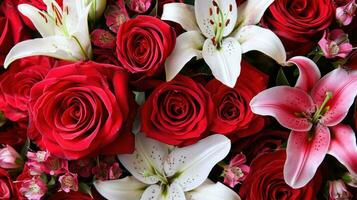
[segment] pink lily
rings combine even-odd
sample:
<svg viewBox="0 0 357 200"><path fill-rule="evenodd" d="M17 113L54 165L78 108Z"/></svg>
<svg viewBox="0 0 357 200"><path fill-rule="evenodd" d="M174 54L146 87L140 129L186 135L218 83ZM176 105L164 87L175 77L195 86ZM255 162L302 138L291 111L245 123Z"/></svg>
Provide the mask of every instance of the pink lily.
<svg viewBox="0 0 357 200"><path fill-rule="evenodd" d="M349 126L340 124L347 114L349 109L352 104L357 93L357 71L348 71L342 68L336 69L320 79L320 71L314 62L307 58L303 57L294 57L287 62L291 65L294 64L298 67L300 74L295 87L283 86L273 87L258 94L250 103L252 111L257 114L273 116L281 125L291 130L287 146L287 158L284 168L284 178L287 184L294 188L300 188L307 184L313 177L316 171L327 153L338 159L349 171L352 175L357 175L357 153L356 138L353 131Z"/></svg>

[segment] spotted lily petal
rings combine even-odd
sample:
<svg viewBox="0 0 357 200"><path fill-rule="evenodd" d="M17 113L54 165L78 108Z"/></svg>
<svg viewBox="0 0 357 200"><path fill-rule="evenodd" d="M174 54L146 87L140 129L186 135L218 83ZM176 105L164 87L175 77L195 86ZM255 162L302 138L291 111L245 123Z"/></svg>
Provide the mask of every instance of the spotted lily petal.
<svg viewBox="0 0 357 200"><path fill-rule="evenodd" d="M133 177L127 177L122 179L109 181L98 181L94 182L94 185L97 191L104 197L109 200L114 200L118 199L123 200L139 200L142 195L144 190L147 186L139 181Z"/></svg>
<svg viewBox="0 0 357 200"><path fill-rule="evenodd" d="M313 101L309 95L304 91L300 89L286 86L277 86L279 87L274 87L261 92L252 99L250 103L250 106L253 113L266 116L267 115L272 116L277 119L280 124L285 127L297 131L308 131L312 128L312 123L308 119L304 117L304 113L307 116L315 111L315 106Z"/></svg>
<svg viewBox="0 0 357 200"><path fill-rule="evenodd" d="M234 36L238 40L242 47L242 54L250 51L255 50L259 51L269 56L275 60L279 63L282 64L286 62L286 54L285 49L282 43L278 37L274 33L268 29L253 25L248 25L250 26L245 26L238 31Z"/></svg>
<svg viewBox="0 0 357 200"><path fill-rule="evenodd" d="M207 39L204 44L202 54L205 61L210 68L215 78L221 82L229 87L233 88L235 85L238 77L239 77L241 69L241 46L235 38L230 37L223 40L220 48L218 48L214 45L212 41Z"/></svg>
<svg viewBox="0 0 357 200"><path fill-rule="evenodd" d="M162 200L162 188L158 185L152 185L147 188L146 188L141 197L140 200Z"/></svg>
<svg viewBox="0 0 357 200"><path fill-rule="evenodd" d="M135 138L135 152L132 154L118 155L120 161L129 172L136 178L142 182L148 184L155 184L159 181L159 177L157 177L157 173L164 175L163 166L164 159L166 158L169 151L168 147L164 144L152 139L146 137L142 133L138 133Z"/></svg>
<svg viewBox="0 0 357 200"><path fill-rule="evenodd" d="M182 3L169 3L164 5L163 12L161 19L175 22L179 24L187 31L197 31L201 32L196 22L194 10L194 6Z"/></svg>
<svg viewBox="0 0 357 200"><path fill-rule="evenodd" d="M287 62L288 65L293 64L297 66L299 70L299 77L296 83L295 87L307 91L305 92L310 92L310 91L316 83L321 77L320 71L319 70L316 64L310 59L306 57L301 56L297 56L292 58Z"/></svg>
<svg viewBox="0 0 357 200"><path fill-rule="evenodd" d="M357 151L356 138L355 134L353 130L350 126L341 124L338 125L334 127L331 127L331 135L332 133L331 141L328 153L336 158L346 167L353 176L357 176Z"/></svg>
<svg viewBox="0 0 357 200"><path fill-rule="evenodd" d="M317 127L310 133L306 131L302 132L292 131L289 137L287 147L287 159L284 166L284 178L287 184L294 188L300 188L306 185L314 176L319 166L322 162L328 150L330 142L330 133L328 128L322 125L317 125Z"/></svg>
<svg viewBox="0 0 357 200"><path fill-rule="evenodd" d="M222 135L213 135L201 140L197 143L190 146L176 149L170 153L168 158L164 164L165 173L168 177L172 176L176 177L173 182L181 187L185 191L189 191L196 188L204 182L207 178L214 165L226 157L229 152L231 144L229 139Z"/></svg>

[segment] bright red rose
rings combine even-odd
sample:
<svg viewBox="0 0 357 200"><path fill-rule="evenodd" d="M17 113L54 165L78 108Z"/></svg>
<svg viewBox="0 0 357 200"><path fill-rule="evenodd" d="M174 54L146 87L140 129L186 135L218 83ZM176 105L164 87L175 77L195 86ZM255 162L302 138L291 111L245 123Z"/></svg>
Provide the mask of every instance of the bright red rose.
<svg viewBox="0 0 357 200"><path fill-rule="evenodd" d="M249 106L251 99L267 87L268 76L254 68L248 62L242 61L242 71L234 88L230 88L224 85L216 79L211 80L206 86L206 88L210 93L216 108L211 130L214 132L226 135L234 141L238 138L247 137L260 131L264 126L264 118L253 114ZM255 84L251 84L253 80Z"/></svg>
<svg viewBox="0 0 357 200"><path fill-rule="evenodd" d="M17 43L30 37L29 33L27 29L24 25L19 13L17 9L18 0L5 0L0 2L0 57L0 67L2 66L4 61L7 54L13 46Z"/></svg>
<svg viewBox="0 0 357 200"><path fill-rule="evenodd" d="M311 51L311 50L321 38L325 29L330 25L333 20L335 15L335 11L333 3L331 0L276 0L269 8L266 12L263 18L263 24L277 34L282 41L288 53L288 56L303 55Z"/></svg>
<svg viewBox="0 0 357 200"><path fill-rule="evenodd" d="M94 156L99 154L108 155L113 155L121 153L132 153L134 146L134 139L131 132L131 128L135 115L136 105L132 94L128 89L128 80L127 73L115 66L90 62L78 62L72 64L52 69L48 74L45 79L33 86L31 90L31 97L29 106L30 118L30 125L36 129L40 138L33 134L32 135L41 146L45 146L47 150L55 156L70 159L77 159L89 156Z"/></svg>
<svg viewBox="0 0 357 200"><path fill-rule="evenodd" d="M214 109L213 103L208 93L204 87L190 78L180 75L179 75L173 80L160 85L153 91L144 104L141 111L141 130L148 135L147 136L171 145L182 145L192 140L198 139L202 134L206 132L212 121L212 116Z"/></svg>
<svg viewBox="0 0 357 200"><path fill-rule="evenodd" d="M134 75L132 75L133 80L138 80L144 77L148 77L160 74L163 70L163 64L174 48L176 39L176 35L174 31L169 25L157 18L149 16L138 16L135 18L127 21L121 25L117 34L117 39L116 43L117 45L116 52L118 59L122 66L124 68Z"/></svg>
<svg viewBox="0 0 357 200"><path fill-rule="evenodd" d="M16 189L16 188L11 179L9 174L3 169L0 168L0 199L5 200L15 200L19 199L19 194Z"/></svg>
<svg viewBox="0 0 357 200"><path fill-rule="evenodd" d="M30 91L33 85L43 79L54 64L54 60L50 58L46 57L28 57L15 61L0 77L0 110L4 113L7 118L13 121L27 120L28 116L28 104L30 97Z"/></svg>
<svg viewBox="0 0 357 200"><path fill-rule="evenodd" d="M239 191L242 199L257 200L301 200L305 199L312 200L317 199L316 196L320 189L322 181L321 173L317 173L312 181L304 187L299 189L293 189L285 183L283 176L283 170L286 157L285 150L280 150L272 153L263 154L255 159L250 166L250 171L243 184Z"/></svg>

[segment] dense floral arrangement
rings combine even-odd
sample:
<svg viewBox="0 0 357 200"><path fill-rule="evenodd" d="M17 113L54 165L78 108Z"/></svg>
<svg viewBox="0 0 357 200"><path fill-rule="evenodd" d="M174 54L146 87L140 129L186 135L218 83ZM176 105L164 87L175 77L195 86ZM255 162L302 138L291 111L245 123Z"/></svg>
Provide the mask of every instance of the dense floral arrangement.
<svg viewBox="0 0 357 200"><path fill-rule="evenodd" d="M0 199L11 200L25 199L34 200L46 199L57 200L63 199L155 200L310 200L317 199L336 200L357 199L357 146L356 142L357 110L355 99L357 92L357 37L356 0L100 0L0 0Z"/></svg>

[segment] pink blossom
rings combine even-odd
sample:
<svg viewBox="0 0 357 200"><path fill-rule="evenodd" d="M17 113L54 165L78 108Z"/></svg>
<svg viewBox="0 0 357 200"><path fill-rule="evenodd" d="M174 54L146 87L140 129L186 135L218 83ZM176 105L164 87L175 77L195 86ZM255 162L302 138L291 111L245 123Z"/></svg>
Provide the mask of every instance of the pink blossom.
<svg viewBox="0 0 357 200"><path fill-rule="evenodd" d="M355 14L356 13L357 5L355 0L350 0L346 5L339 7L336 10L336 18L338 21L339 22L345 26L349 25L352 21Z"/></svg>
<svg viewBox="0 0 357 200"><path fill-rule="evenodd" d="M8 145L4 148L0 149L0 168L9 169L14 169L19 168L23 165L23 161L21 157L17 152L15 149Z"/></svg>
<svg viewBox="0 0 357 200"><path fill-rule="evenodd" d="M109 5L106 10L104 14L106 20L106 24L109 28L112 31L116 33L118 32L119 26L127 20L129 19L129 16L126 10L125 5L123 1L118 1L117 3L113 5Z"/></svg>
<svg viewBox="0 0 357 200"><path fill-rule="evenodd" d="M332 181L328 181L329 189L329 200L348 200L352 199L352 195L348 190L345 184L342 180L336 180Z"/></svg>
<svg viewBox="0 0 357 200"><path fill-rule="evenodd" d="M141 14L147 12L151 6L153 2L153 0L130 0L126 2L130 10L136 13Z"/></svg>
<svg viewBox="0 0 357 200"><path fill-rule="evenodd" d="M326 31L325 31L323 36L319 43L318 43L323 53L326 58L333 58L337 57L344 58L351 52L353 47L352 46L349 42L348 37L349 36L342 31L344 30L339 29L335 29L330 32Z"/></svg>
<svg viewBox="0 0 357 200"><path fill-rule="evenodd" d="M116 162L114 163L113 163L111 167L109 169L109 179L112 180L119 179L122 174L122 171L119 165L120 164Z"/></svg>
<svg viewBox="0 0 357 200"><path fill-rule="evenodd" d="M57 175L65 173L68 169L68 161L63 159L62 159L52 156L47 152L41 151L35 152L37 153L29 152L27 154L28 159L30 160L26 163L29 168L31 175L39 175L43 172L50 175Z"/></svg>
<svg viewBox="0 0 357 200"><path fill-rule="evenodd" d="M61 185L61 187L59 191L63 191L67 193L69 193L71 191L78 191L78 178L77 174L72 174L74 173L67 172L67 173L59 177L59 181Z"/></svg>
<svg viewBox="0 0 357 200"><path fill-rule="evenodd" d="M256 114L273 116L281 125L291 130L287 146L287 158L284 168L284 178L288 185L294 188L300 188L307 184L313 177L317 169L324 159L327 153L333 156L348 169L351 174L357 176L357 152L356 137L352 128L346 125L340 124L347 114L357 94L357 71L351 71L341 68L337 68L322 78L319 70L315 63L309 59L304 57L295 57L289 60L288 64L294 64L298 67L300 74L295 87L283 86L279 86L271 88L260 93L250 101L251 110Z"/></svg>
<svg viewBox="0 0 357 200"><path fill-rule="evenodd" d="M47 190L47 186L45 182L38 176L36 176L31 179L23 181L21 187L19 191L28 199L31 200L40 200L45 194Z"/></svg>
<svg viewBox="0 0 357 200"><path fill-rule="evenodd" d="M228 185L233 188L234 187L238 184L242 182L246 177L249 172L250 168L248 165L245 165L246 161L246 159L245 155L241 153L241 154L236 155L230 162L229 165L224 168L224 183Z"/></svg>

